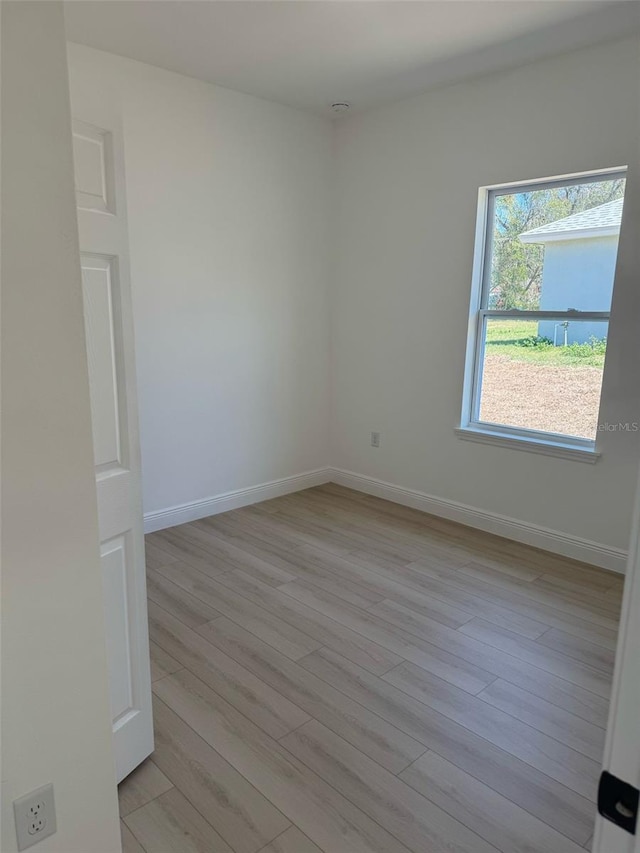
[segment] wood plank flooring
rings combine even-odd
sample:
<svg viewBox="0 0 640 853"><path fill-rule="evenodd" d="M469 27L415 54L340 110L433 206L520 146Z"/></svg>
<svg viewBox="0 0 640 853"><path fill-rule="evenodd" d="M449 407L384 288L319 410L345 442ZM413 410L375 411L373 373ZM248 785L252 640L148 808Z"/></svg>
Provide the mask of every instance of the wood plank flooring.
<svg viewBox="0 0 640 853"><path fill-rule="evenodd" d="M147 539L148 596L156 746L154 754L119 786L124 853L518 853L576 853L590 847L623 583L622 577L330 484L149 535Z"/></svg>

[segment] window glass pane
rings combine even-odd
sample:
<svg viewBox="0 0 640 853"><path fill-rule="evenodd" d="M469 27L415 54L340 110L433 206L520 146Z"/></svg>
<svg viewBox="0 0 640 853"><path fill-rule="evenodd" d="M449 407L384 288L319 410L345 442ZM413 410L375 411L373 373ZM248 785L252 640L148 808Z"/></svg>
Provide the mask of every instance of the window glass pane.
<svg viewBox="0 0 640 853"><path fill-rule="evenodd" d="M480 395L479 421L513 427L558 433L594 440L596 436L598 414L608 326L607 321L525 320L509 318L486 318L484 332L485 342Z"/></svg>
<svg viewBox="0 0 640 853"><path fill-rule="evenodd" d="M625 179L620 179L494 195L491 253L486 307L497 309L610 311L612 291L625 184Z"/></svg>

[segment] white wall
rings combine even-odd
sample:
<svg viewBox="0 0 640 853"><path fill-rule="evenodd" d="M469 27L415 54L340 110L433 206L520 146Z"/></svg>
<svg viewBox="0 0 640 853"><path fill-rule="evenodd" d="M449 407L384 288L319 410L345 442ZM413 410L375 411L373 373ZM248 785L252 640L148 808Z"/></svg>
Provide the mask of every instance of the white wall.
<svg viewBox="0 0 640 853"><path fill-rule="evenodd" d="M108 86L122 99L139 397L145 514L326 466L328 462L328 384L329 312L327 298L331 123L279 105L85 47L69 45L70 78L95 86L96 96Z"/></svg>
<svg viewBox="0 0 640 853"><path fill-rule="evenodd" d="M435 496L617 548L627 547L639 448L637 433L603 433L601 460L594 465L462 441L453 433L460 414L478 187L628 164L637 167L639 82L638 42L635 38L588 49L416 97L342 120L336 126L335 154L336 230L336 277L333 289L333 463L339 467ZM640 421L638 394L640 319L637 270L633 256L638 230L638 168L628 183L602 412L605 422ZM382 432L381 449L370 448L370 430Z"/></svg>
<svg viewBox="0 0 640 853"><path fill-rule="evenodd" d="M133 290L139 382L145 511L165 526L185 518L161 511L330 464L441 498L620 549L626 549L638 433L602 433L602 459L594 466L460 441L452 431L459 418L478 186L629 164L637 131L638 41L630 38L415 97L329 124L322 119L136 62L76 45L69 45L71 75L100 91L107 86L121 98L124 123ZM633 343L640 331L633 323L640 313L631 271L618 278L602 417L610 423L640 420L633 370L640 368ZM633 174L624 211L633 233ZM369 431L382 431L382 448L369 447ZM620 247L623 267L633 239ZM329 373L330 301L332 360Z"/></svg>
<svg viewBox="0 0 640 853"><path fill-rule="evenodd" d="M60 2L2 2L2 330L2 830L0 849L5 853L17 850L11 801L46 783L54 783L58 831L37 847L43 853L114 853L120 850L115 774L113 765L89 398L75 205L63 13Z"/></svg>

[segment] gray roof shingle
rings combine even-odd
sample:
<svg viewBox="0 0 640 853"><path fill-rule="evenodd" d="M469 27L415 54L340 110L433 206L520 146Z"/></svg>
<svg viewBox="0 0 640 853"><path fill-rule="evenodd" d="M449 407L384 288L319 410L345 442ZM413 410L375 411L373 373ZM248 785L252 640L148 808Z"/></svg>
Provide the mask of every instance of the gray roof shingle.
<svg viewBox="0 0 640 853"><path fill-rule="evenodd" d="M525 242L544 242L548 239L570 239L582 236L592 236L616 234L620 227L624 199L620 198L614 201L599 205L588 210L565 217L530 230L520 235L520 241Z"/></svg>

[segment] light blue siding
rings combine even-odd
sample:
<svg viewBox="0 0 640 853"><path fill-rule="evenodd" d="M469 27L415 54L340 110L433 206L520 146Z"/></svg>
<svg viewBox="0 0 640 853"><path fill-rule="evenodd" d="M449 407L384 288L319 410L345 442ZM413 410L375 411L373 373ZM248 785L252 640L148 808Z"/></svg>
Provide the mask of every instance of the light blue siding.
<svg viewBox="0 0 640 853"><path fill-rule="evenodd" d="M558 310L609 311L613 287L618 240L618 236L606 236L546 243L545 249L540 306L540 310ZM568 343L587 343L592 337L601 338L606 336L606 324L571 321L567 331ZM557 343L563 343L563 328L557 328L554 321L539 322L538 334L554 341L554 330Z"/></svg>

